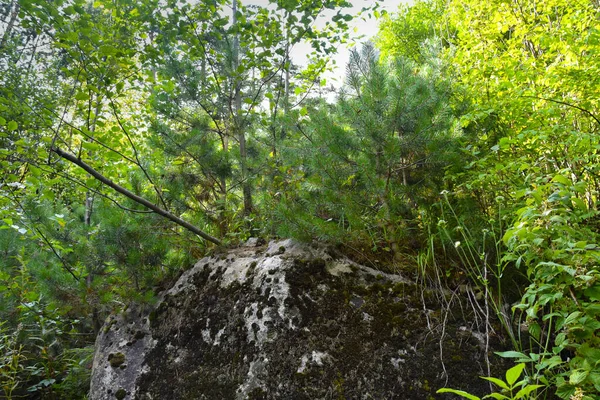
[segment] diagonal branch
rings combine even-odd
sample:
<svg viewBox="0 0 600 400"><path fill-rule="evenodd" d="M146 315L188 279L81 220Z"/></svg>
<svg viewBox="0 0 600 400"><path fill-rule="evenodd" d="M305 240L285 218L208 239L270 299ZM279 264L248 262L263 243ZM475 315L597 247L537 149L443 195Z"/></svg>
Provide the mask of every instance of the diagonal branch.
<svg viewBox="0 0 600 400"><path fill-rule="evenodd" d="M148 208L158 214L174 222L178 225L207 240L218 245L221 245L221 241L169 212L158 207L149 201L135 194L123 187L115 183L72 154L65 152L58 148L55 147L50 150L58 155L83 169L93 177L118 192L132 200Z"/></svg>
<svg viewBox="0 0 600 400"><path fill-rule="evenodd" d="M577 105L562 101L549 98L540 97L536 96L523 96L521 97L527 98L531 98L545 101L563 105L574 108L588 115L592 118L600 125L600 120L595 114L588 110Z"/></svg>

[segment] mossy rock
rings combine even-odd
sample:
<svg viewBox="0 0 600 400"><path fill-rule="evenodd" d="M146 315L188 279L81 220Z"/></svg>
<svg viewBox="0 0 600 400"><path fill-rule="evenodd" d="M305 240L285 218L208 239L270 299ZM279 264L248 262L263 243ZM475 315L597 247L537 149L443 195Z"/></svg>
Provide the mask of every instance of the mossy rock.
<svg viewBox="0 0 600 400"><path fill-rule="evenodd" d="M373 398L426 400L432 398L452 398L436 395L434 391L446 385L465 390L480 396L487 394L488 386L479 376L485 374L485 349L466 328L474 324L458 302L449 310L436 303L437 293L425 291L404 277L382 273L330 254L322 248L303 246L290 241L271 243L257 253L256 248L235 249L216 258L205 258L181 277L149 314L153 316L139 335L135 327L129 336L140 337L129 346L136 351L112 350L111 366L129 365L125 371L95 368L90 400L108 400L101 386L114 379L135 399L288 399L307 400L324 398L347 399ZM351 273L333 275L328 268L334 261L349 265ZM115 327L108 336L99 336L101 348L110 339L114 349L120 342ZM490 338L490 352L503 349L495 338ZM501 361L493 360L500 370L491 372L497 376L504 369ZM132 374L126 378L118 374Z"/></svg>

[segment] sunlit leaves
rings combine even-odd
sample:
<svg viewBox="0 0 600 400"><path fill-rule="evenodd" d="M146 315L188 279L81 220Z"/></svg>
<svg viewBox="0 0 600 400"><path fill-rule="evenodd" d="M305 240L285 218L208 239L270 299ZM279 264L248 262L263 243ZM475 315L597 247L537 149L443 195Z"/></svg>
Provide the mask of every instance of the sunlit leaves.
<svg viewBox="0 0 600 400"><path fill-rule="evenodd" d="M541 343L550 339L549 327L554 323L562 343L568 342L575 349L596 343L593 308L581 308L581 301L594 306L585 295L596 278L595 266L599 258L594 245L600 240L597 227L598 159L596 145L600 128L598 117L599 79L597 57L600 51L596 38L598 30L597 10L592 2L572 2L561 0L511 2L509 1L452 1L447 14L456 32L451 58L458 70L457 78L473 99L473 112L464 117L463 128L476 136L467 149L473 160L458 186L463 194L478 196L481 204L496 204L490 199L502 193L502 218L511 224L502 234L507 250L503 258L523 270L532 281L517 309L523 311L528 320L530 335ZM531 354L532 361L558 388L559 396L566 398L573 394L575 387L590 388L595 384L590 377L599 372L579 352L567 368L558 357L562 347L553 348L543 347L544 355Z"/></svg>
<svg viewBox="0 0 600 400"><path fill-rule="evenodd" d="M383 58L402 56L421 63L426 57L426 50L431 41L448 41L448 36L452 35L452 31L447 29L443 16L445 9L445 4L437 0L429 0L427 1L418 1L411 5L400 5L395 14L384 16L377 39L377 45L381 49Z"/></svg>

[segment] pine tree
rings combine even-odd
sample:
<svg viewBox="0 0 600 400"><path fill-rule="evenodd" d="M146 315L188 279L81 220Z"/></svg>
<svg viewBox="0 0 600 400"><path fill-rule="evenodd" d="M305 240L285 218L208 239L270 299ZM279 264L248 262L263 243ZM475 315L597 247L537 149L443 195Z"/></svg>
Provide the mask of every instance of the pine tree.
<svg viewBox="0 0 600 400"><path fill-rule="evenodd" d="M365 44L362 48L352 50L347 68L346 84L340 94L337 107L322 105L309 113L311 122L306 126L300 159L295 158L302 189L301 193L289 193L279 216L287 222L281 228L305 236L323 236L337 240L357 240L368 241L375 247L382 247L394 252L401 251L397 244L419 233L414 223L420 210L428 205L439 193L443 169L450 161L453 151L453 116L449 101L450 94L446 83L440 79L434 63L418 65L404 58L397 58L388 63L382 63L373 44ZM287 215L304 215L304 220L296 224Z"/></svg>

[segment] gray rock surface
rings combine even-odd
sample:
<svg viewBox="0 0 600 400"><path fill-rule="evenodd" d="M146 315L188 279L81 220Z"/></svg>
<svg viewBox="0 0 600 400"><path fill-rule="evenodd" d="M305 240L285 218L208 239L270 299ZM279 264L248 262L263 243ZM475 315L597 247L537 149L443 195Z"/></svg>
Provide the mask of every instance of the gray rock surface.
<svg viewBox="0 0 600 400"><path fill-rule="evenodd" d="M466 389L475 394L484 394L488 386L477 377L484 373L484 348L477 334L470 334L471 324L463 320L464 310L442 309L437 303L440 294L425 290L402 276L383 273L355 263L324 248L306 246L288 240L257 247L256 243L218 255L202 259L191 269L184 273L173 287L160 295L160 299L154 307L132 307L108 320L97 340L90 394L90 400L127 399L151 400L168 399L417 399L450 398L434 394L437 389L446 385Z"/></svg>

